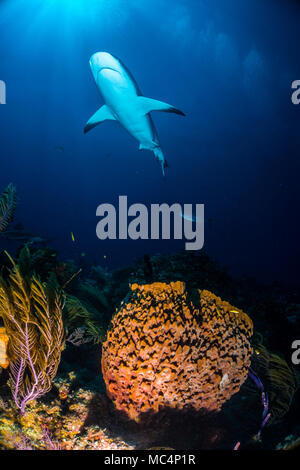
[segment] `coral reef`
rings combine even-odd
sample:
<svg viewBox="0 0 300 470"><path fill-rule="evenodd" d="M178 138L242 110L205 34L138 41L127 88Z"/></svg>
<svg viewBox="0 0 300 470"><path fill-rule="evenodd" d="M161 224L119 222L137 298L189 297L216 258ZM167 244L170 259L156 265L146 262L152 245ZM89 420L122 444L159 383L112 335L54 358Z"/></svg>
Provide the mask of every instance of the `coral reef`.
<svg viewBox="0 0 300 470"><path fill-rule="evenodd" d="M38 277L34 275L27 277L26 273L22 271L22 267L14 263L11 258L13 266L7 278L0 277L0 313L9 339L8 356L10 371L10 384L14 400L23 415L26 406L30 401L41 396L51 389L52 381L56 374L64 344L64 328L62 320L63 296L58 290L53 279L49 279L47 284L42 284Z"/></svg>
<svg viewBox="0 0 300 470"><path fill-rule="evenodd" d="M67 375L54 379L52 391L47 395L49 400L34 400L29 403L25 415L21 415L14 407L8 406L0 414L0 449L48 450L54 447L63 450L103 450L107 449L116 450L129 450L138 447L146 447L152 444L148 436L136 436L122 431L119 424L111 416L111 406L104 394L97 393L79 382L75 372L70 371Z"/></svg>
<svg viewBox="0 0 300 470"><path fill-rule="evenodd" d="M134 283L131 287L131 293L112 320L112 326L103 345L102 356L102 371L108 394L118 409L124 411L131 419L138 420L147 413L153 414L163 408L193 410L204 413L220 410L223 404L234 394L238 392L247 375L252 353L250 342L252 334L252 321L245 313L207 291L198 290L190 295L182 282L173 282L169 284L161 283L140 286Z"/></svg>
<svg viewBox="0 0 300 470"><path fill-rule="evenodd" d="M67 330L60 347L67 341L60 361L60 351L42 396L33 394L26 405L26 413L22 415L14 398L10 392L14 392L13 369L13 343L18 344L18 335L12 335L0 323L0 365L8 366L6 370L0 366L0 449L46 450L127 449L171 448L176 449L252 449L299 448L299 380L290 360L290 345L300 331L297 310L300 298L296 291L284 291L281 286L262 286L249 279L233 279L204 253L178 253L170 255L145 256L137 265L110 271L100 266L92 267L82 258L66 261L59 260L56 251L40 243L31 243L19 248L16 264L12 270L11 261L3 251L0 260L2 267L1 285L6 295L6 308L0 307L4 319L7 305L19 319L20 304L30 306L30 313L36 313L34 329L41 325L35 299L37 291L49 307L50 320L55 318L55 299L59 300L61 310L65 299L63 314L64 329L59 319L61 331ZM23 379L30 388L33 384L30 367L26 367ZM103 347L102 363L104 382L100 372L101 345L110 324L110 329ZM15 267L21 280L17 289L11 278ZM37 334L39 349L44 348L43 336ZM255 333L252 337L252 323L249 317L255 322ZM249 369L251 351L250 340L254 351Z"/></svg>

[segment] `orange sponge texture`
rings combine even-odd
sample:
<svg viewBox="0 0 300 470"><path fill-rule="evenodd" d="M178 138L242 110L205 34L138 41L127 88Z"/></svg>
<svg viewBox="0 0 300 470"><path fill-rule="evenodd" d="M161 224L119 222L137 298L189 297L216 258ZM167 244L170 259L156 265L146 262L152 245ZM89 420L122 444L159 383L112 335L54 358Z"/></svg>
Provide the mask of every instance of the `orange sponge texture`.
<svg viewBox="0 0 300 470"><path fill-rule="evenodd" d="M250 341L253 331L252 320L241 310L234 307L207 291L197 290L195 299L191 300L182 281L169 283L156 283L148 285L132 285L130 294L112 320L112 326L103 345L102 356L102 370L108 394L118 409L124 411L128 417L137 421L146 413L155 413L164 408L183 410L192 409L202 412L219 411L224 403L239 390L246 378L252 354Z"/></svg>

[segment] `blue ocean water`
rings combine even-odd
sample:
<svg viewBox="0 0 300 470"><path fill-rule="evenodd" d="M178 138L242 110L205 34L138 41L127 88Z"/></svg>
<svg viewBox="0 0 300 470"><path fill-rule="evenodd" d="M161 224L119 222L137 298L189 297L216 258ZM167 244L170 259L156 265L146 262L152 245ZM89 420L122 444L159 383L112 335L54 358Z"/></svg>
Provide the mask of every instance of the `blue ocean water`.
<svg viewBox="0 0 300 470"><path fill-rule="evenodd" d="M21 222L26 230L49 239L62 258L78 258L84 251L87 262L111 268L128 264L145 253L171 252L185 248L183 241L99 241L96 236L96 207L105 202L117 204L119 195L127 195L129 203L205 203L205 250L238 275L244 274L269 282L277 280L293 283L299 282L299 190L300 108L291 103L291 83L300 78L300 64L298 56L300 8L298 2L269 0L109 0L0 0L0 78L7 86L7 105L0 105L0 189L12 181L18 189L18 201L15 223ZM169 167L165 180L151 152L138 150L138 143L115 122L106 122L85 136L83 129L88 119L103 103L93 80L89 65L89 56L98 51L107 51L121 59L134 76L145 96L168 102L185 112L185 117L162 113L152 114ZM18 244L1 239L0 248L13 252Z"/></svg>

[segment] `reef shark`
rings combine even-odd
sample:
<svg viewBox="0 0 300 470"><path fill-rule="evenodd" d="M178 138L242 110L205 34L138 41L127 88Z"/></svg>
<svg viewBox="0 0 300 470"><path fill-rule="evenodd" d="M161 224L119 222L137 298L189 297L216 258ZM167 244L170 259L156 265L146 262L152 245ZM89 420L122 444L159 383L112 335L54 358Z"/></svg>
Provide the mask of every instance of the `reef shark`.
<svg viewBox="0 0 300 470"><path fill-rule="evenodd" d="M183 112L169 104L142 96L138 86L135 80L129 71L122 63L119 59L106 52L100 52L93 54L90 60L90 66L97 86L104 99L105 103L89 120L84 129L84 133L86 133L101 123L107 120L116 120L140 143L139 150L145 149L153 151L154 155L161 163L163 175L165 174L165 168L168 166L161 148L157 132L150 114L149 113L153 111L161 111L179 114L185 116Z"/></svg>

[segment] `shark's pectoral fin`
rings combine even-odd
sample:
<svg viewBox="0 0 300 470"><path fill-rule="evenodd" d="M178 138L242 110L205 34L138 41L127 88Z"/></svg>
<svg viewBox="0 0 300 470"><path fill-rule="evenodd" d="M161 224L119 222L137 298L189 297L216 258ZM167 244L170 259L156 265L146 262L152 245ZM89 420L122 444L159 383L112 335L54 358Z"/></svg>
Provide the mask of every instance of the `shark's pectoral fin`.
<svg viewBox="0 0 300 470"><path fill-rule="evenodd" d="M160 111L174 113L184 116L186 115L183 112L167 103L149 98L141 96L138 97L140 109L142 113L143 114L147 114L152 111Z"/></svg>
<svg viewBox="0 0 300 470"><path fill-rule="evenodd" d="M107 105L103 105L89 120L86 125L84 129L84 133L86 133L98 125L106 120L115 120L115 118L112 113L110 109Z"/></svg>

